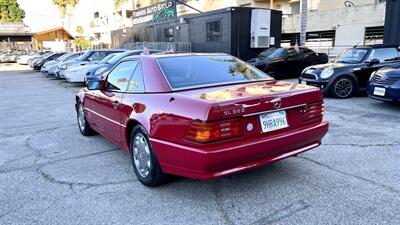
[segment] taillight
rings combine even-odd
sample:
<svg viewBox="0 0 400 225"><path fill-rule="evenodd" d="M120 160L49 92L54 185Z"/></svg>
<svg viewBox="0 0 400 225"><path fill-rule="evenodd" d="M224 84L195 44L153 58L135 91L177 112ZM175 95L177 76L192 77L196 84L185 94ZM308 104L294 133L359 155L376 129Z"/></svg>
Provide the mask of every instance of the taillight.
<svg viewBox="0 0 400 225"><path fill-rule="evenodd" d="M194 121L186 132L185 137L187 139L195 142L204 143L223 140L232 138L242 136L242 123L238 118L233 120L228 120L213 122L208 122Z"/></svg>
<svg viewBox="0 0 400 225"><path fill-rule="evenodd" d="M304 107L303 114L303 121L308 121L320 118L321 119L322 119L324 112L324 103L322 102L317 102L319 103L315 103L309 104Z"/></svg>

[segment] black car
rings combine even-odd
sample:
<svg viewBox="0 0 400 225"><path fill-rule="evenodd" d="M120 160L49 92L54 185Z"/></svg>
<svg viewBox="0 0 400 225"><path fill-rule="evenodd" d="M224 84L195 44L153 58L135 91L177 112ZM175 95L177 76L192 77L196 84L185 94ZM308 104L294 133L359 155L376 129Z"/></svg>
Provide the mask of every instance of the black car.
<svg viewBox="0 0 400 225"><path fill-rule="evenodd" d="M392 67L385 67L372 73L372 74L368 83L367 92L369 97L374 99L400 104L400 63Z"/></svg>
<svg viewBox="0 0 400 225"><path fill-rule="evenodd" d="M57 53L53 53L49 55L48 56L41 59L34 63L33 66L34 70L40 70L45 63L49 61L55 60L60 57L64 55L65 54L67 53L65 52L55 52Z"/></svg>
<svg viewBox="0 0 400 225"><path fill-rule="evenodd" d="M277 48L273 47L263 51L257 57L252 59L247 62L254 66L275 78L275 79L298 78L303 70L305 68L309 66L328 62L328 56L323 53L317 53L310 49L305 47L301 47L297 48L293 47L287 48Z"/></svg>
<svg viewBox="0 0 400 225"><path fill-rule="evenodd" d="M397 65L400 61L400 55L398 45L372 45L370 46L356 46L344 51L335 59L334 63L312 66L305 69L299 79L299 83L317 86L323 89L324 95L338 98L347 98L361 91L365 91L372 72L373 72L383 67Z"/></svg>

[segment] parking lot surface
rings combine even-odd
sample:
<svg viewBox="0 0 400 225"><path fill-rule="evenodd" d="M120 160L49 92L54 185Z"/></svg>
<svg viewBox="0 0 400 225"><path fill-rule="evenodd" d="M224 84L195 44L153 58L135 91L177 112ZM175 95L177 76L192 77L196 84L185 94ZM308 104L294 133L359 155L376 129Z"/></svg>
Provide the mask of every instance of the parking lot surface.
<svg viewBox="0 0 400 225"><path fill-rule="evenodd" d="M83 137L78 130L74 105L74 95L82 87L58 80L45 78L39 73L33 72L26 67L2 64L0 71L0 224L230 224L291 224L400 224L400 107L372 100L364 96L344 100L326 99L325 119L330 122L330 130L321 146L306 153L260 168L225 178L207 181L201 181L179 178L161 187L149 188L142 185L136 180L129 156L101 136Z"/></svg>

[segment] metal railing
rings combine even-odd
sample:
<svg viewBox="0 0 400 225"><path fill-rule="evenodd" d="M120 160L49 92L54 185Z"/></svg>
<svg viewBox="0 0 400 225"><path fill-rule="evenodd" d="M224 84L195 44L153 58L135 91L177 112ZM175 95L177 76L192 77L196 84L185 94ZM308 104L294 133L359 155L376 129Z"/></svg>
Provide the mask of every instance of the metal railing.
<svg viewBox="0 0 400 225"><path fill-rule="evenodd" d="M125 50L126 49L135 50L140 50L146 47L150 49L163 50L167 50L171 49L171 45L174 52L191 52L191 42L136 42L134 43L128 43L124 45Z"/></svg>

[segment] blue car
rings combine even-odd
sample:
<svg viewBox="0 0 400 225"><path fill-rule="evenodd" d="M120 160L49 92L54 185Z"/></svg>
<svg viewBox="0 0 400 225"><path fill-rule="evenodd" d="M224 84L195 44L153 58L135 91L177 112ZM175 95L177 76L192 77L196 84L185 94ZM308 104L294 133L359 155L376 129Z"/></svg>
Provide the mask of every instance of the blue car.
<svg viewBox="0 0 400 225"><path fill-rule="evenodd" d="M381 100L387 102L391 102L395 103L400 104L400 64L397 65L383 68L374 72L371 76L368 84L367 91L369 97L374 99Z"/></svg>
<svg viewBox="0 0 400 225"><path fill-rule="evenodd" d="M119 54L114 57L106 62L102 64L100 64L92 68L87 71L83 82L87 83L88 81L99 80L103 74L107 72L123 59L129 56L138 55L142 54L143 50L130 50L132 51L127 51ZM149 50L150 55L151 54L163 52L160 50Z"/></svg>

